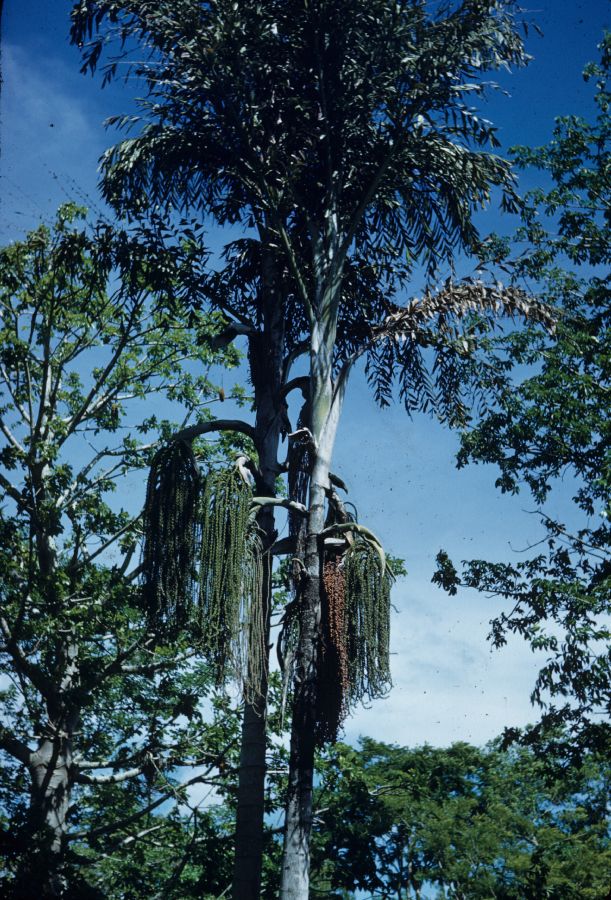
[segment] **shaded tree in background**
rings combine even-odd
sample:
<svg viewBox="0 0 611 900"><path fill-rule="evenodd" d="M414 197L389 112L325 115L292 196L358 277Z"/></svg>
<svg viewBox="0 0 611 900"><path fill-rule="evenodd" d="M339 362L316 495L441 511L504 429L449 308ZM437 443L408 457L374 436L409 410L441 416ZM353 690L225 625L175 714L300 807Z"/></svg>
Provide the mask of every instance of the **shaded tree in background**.
<svg viewBox="0 0 611 900"><path fill-rule="evenodd" d="M302 485L307 494L307 521L301 534L303 568L294 620L295 669L291 769L287 815L282 897L306 896L314 743L335 734L344 704L339 694L331 717L319 686L324 643L332 644L332 616L323 615L322 571L330 543L352 533L385 573L378 541L346 520L328 474L348 376L357 359L367 356L369 376L381 403L388 402L396 374L407 410L429 409L453 425L465 419L468 387L478 376L470 358L486 316L504 310L528 312L531 308L520 291L491 289L480 283L453 284L402 307L394 299L420 265L432 278L459 248L469 248L476 238L471 212L488 201L492 185L500 186L506 207L514 202L510 167L489 149L496 145L492 125L476 117L463 98L483 92L482 72L526 61L513 16L513 2L448 3L433 8L424 2L260 3L152 3L141 0L80 2L73 11L73 39L80 44L97 34L84 49L84 69L96 69L105 44L113 37L151 55L130 68L148 90L141 117L121 117L118 124L139 126L141 131L105 154L103 190L112 205L138 216L152 203L198 208L221 224L239 223L251 230L229 253L255 283L254 306L229 304L217 285L212 300L227 313L229 334L243 333L254 339L265 329L264 309L286 318L286 356L265 427L283 417L283 404L292 388L303 389L305 402L298 433L302 441ZM236 874L234 896L257 896L257 853ZM363 668L360 694L380 691L384 640L373 672ZM248 800L262 811L263 765ZM307 356L307 378L290 378L297 357ZM477 311L462 329L451 321ZM117 59L106 66L106 79L116 75ZM261 824L253 814L250 830L254 840ZM246 832L240 832L238 816L238 858ZM264 266L272 265L274 292ZM251 353L253 373L262 358ZM283 470L273 458L269 474ZM345 654L339 647L335 675Z"/></svg>
<svg viewBox="0 0 611 900"><path fill-rule="evenodd" d="M514 493L525 486L533 495L544 530L540 553L515 564L469 561L460 578L444 553L435 579L454 592L459 582L510 601L512 609L492 622L492 641L500 647L510 632L522 635L534 648L548 654L538 677L532 699L544 709L540 726L527 732L526 740L554 740L554 725L567 726L571 740L564 749L571 754L589 746L609 746L611 663L609 616L611 609L611 467L609 411L610 373L610 229L608 80L611 42L607 34L600 46L601 62L587 66L584 77L595 82L598 117L592 124L575 116L557 118L552 141L546 147L514 151L519 165L537 167L550 184L528 195L518 239L527 245L510 264L516 278L537 286L547 302L558 310L558 325L553 336L531 327L505 337L493 350L512 363L533 367L534 373L520 384L508 378L497 395L498 407L463 438L458 462L493 462L501 469L497 484L502 491ZM575 512L566 522L546 514L545 501L561 480L573 485ZM490 248L493 255L500 251L495 239Z"/></svg>
<svg viewBox="0 0 611 900"><path fill-rule="evenodd" d="M176 427L160 413L168 402L187 419L207 419L209 398L217 395L206 374L213 360L236 363L235 353L213 355L196 337L214 325L202 315L191 315L187 331L180 292L194 267L187 250L162 229L126 233L104 224L87 230L76 206L62 206L52 230L43 226L0 251L0 527L0 665L3 677L0 751L6 765L2 785L3 892L19 898L96 895L100 864L115 850L124 851L133 840L133 829L165 801L187 799L174 771L178 765L205 767L191 777L191 785L218 777L217 763L234 737L231 717L206 726L199 702L211 689L207 669L188 647L163 647L149 629L136 583L140 516L125 508L134 480L129 475L146 467L160 437ZM155 823L171 846L177 823ZM160 403L159 413L151 415L151 402ZM186 361L200 363L195 376ZM111 495L121 485L119 502ZM171 313L176 299L180 316Z"/></svg>
<svg viewBox="0 0 611 900"><path fill-rule="evenodd" d="M313 838L312 881L316 894L333 897L360 896L390 898L498 898L502 900L538 900L542 897L604 899L608 896L610 853L608 795L610 774L608 759L589 754L578 767L567 767L562 759L539 760L528 750L500 751L498 743L482 750L460 742L448 748L421 747L412 749L389 745L365 738L358 750L339 744L320 761L320 785L316 793L317 821Z"/></svg>

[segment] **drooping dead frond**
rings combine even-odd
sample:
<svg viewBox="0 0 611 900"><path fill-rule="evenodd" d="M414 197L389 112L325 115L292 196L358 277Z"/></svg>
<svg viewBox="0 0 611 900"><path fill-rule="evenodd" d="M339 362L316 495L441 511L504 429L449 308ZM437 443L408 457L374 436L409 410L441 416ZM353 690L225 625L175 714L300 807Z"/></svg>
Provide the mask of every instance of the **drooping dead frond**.
<svg viewBox="0 0 611 900"><path fill-rule="evenodd" d="M437 334L438 342L461 338L460 320L471 314L487 316L490 325L501 316L518 317L531 322L539 322L549 329L553 329L555 320L550 308L525 291L512 285L506 286L500 283L490 285L480 280L466 279L458 282L448 279L442 287L436 291L427 290L422 297L412 300L403 308L397 307L374 332L374 338L388 337L403 338L420 343L432 343L432 336Z"/></svg>
<svg viewBox="0 0 611 900"><path fill-rule="evenodd" d="M368 353L366 369L369 382L374 386L376 398L381 405L387 405L397 385L400 397L409 413L416 411L430 412L452 426L465 426L474 407L484 407L491 388L495 387L503 377L503 370L477 359L477 352L503 316L518 317L527 322L540 322L549 330L554 329L554 318L548 307L526 292L512 285L490 284L469 278L459 282L449 279L439 290L426 292L403 307L388 305L389 313L381 324L373 328L361 351Z"/></svg>
<svg viewBox="0 0 611 900"><path fill-rule="evenodd" d="M143 520L144 539L142 557L143 581L142 585L143 599L153 627L163 634L173 635L189 622L193 610L194 598L197 519L199 505L200 475L190 443L175 441L159 449L153 460L149 474Z"/></svg>
<svg viewBox="0 0 611 900"><path fill-rule="evenodd" d="M482 315L518 317L531 322L540 322L547 328L553 329L555 320L549 307L525 291L511 285L504 285L499 282L491 285L479 280L466 278L457 282L449 278L438 291L427 290L422 297L411 301L404 308L396 307L374 334L400 337L404 335L416 341L433 324L438 327L440 318L448 323L452 320L458 321L471 313L478 313Z"/></svg>

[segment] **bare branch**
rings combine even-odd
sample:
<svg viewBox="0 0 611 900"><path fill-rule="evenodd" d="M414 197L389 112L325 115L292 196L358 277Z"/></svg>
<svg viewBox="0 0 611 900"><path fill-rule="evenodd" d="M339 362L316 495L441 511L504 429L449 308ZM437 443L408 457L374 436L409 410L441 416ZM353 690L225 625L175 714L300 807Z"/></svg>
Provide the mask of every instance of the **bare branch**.
<svg viewBox="0 0 611 900"><path fill-rule="evenodd" d="M11 445L17 450L24 455L26 454L25 449L12 432L0 416L0 429L3 433Z"/></svg>
<svg viewBox="0 0 611 900"><path fill-rule="evenodd" d="M310 380L309 376L299 376L285 383L282 387L279 393L280 398L285 398L288 394L294 390L300 390L304 398L307 399L309 395L310 385Z"/></svg>
<svg viewBox="0 0 611 900"><path fill-rule="evenodd" d="M288 536L277 541L272 545L271 551L273 555L294 555L296 552L296 547L297 545L295 536Z"/></svg>
<svg viewBox="0 0 611 900"><path fill-rule="evenodd" d="M253 336L259 333L252 324L245 324L241 322L230 322L221 332L210 339L209 342L211 349L216 350L222 349L229 345L238 335Z"/></svg>
<svg viewBox="0 0 611 900"><path fill-rule="evenodd" d="M304 516L308 516L308 511L304 504L283 498L278 498L258 496L254 496L251 500L251 507L276 506L297 512Z"/></svg>
<svg viewBox="0 0 611 900"><path fill-rule="evenodd" d="M138 665L121 665L119 672L123 674L130 674L149 675L169 669L175 668L177 665L190 659L197 655L196 651L190 651L172 657L167 659L163 659L156 662L146 663Z"/></svg>
<svg viewBox="0 0 611 900"><path fill-rule="evenodd" d="M121 772L106 774L108 775L91 775L81 771L75 774L75 781L81 784L94 785L113 784L122 782L141 775L144 767L140 766L135 768Z"/></svg>
<svg viewBox="0 0 611 900"><path fill-rule="evenodd" d="M5 385L10 395L15 408L19 413L24 423L29 427L31 427L31 421L25 410L17 399L11 385L11 381L7 372L4 366L0 365L0 374ZM4 425L2 429L8 438L10 431L6 430ZM13 436L12 442L17 441ZM20 444L18 449L22 449Z"/></svg>
<svg viewBox="0 0 611 900"><path fill-rule="evenodd" d="M77 571L87 564L88 564L106 550L131 528L134 526L137 521L141 518L141 514L128 521L125 525L106 540L93 552L82 559L76 568Z"/></svg>
<svg viewBox="0 0 611 900"><path fill-rule="evenodd" d="M113 849L123 846L126 846L164 827L166 823L162 821L162 823L147 828L140 831L134 835L130 835L118 842Z"/></svg>
<svg viewBox="0 0 611 900"><path fill-rule="evenodd" d="M283 364L283 378L285 382L289 375L294 362L301 356L309 352L310 346L309 340L305 340L296 344L291 350L286 357Z"/></svg>
<svg viewBox="0 0 611 900"><path fill-rule="evenodd" d="M253 426L241 420L215 420L213 421L196 424L183 429L172 436L173 441L183 440L184 441L191 441L200 436L218 431L232 431L241 433L252 439L255 437L255 430Z"/></svg>
<svg viewBox="0 0 611 900"><path fill-rule="evenodd" d="M0 487L2 487L8 496L16 503L18 507L25 507L24 499L22 495L12 483L0 472Z"/></svg>

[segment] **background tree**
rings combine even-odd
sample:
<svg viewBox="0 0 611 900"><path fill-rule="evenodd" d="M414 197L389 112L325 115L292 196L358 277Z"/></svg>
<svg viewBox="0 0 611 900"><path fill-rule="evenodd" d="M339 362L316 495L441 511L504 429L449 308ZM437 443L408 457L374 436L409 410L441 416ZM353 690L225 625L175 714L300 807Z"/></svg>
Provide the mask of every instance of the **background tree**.
<svg viewBox="0 0 611 900"><path fill-rule="evenodd" d="M5 890L17 897L84 895L95 883L99 858L132 842L132 829L164 801L186 799L174 771L180 764L206 767L190 777L193 785L218 776L217 761L234 738L230 723L206 726L198 700L211 689L207 670L187 647L163 647L150 630L136 585L140 516L127 501L135 473L147 466L160 435L172 429L163 411L167 400L188 419L206 419L213 388L206 375L214 358L235 363L235 354L214 357L196 335L213 326L200 314L189 320L171 312L194 262L164 228L129 234L105 225L90 231L81 224L82 212L69 204L59 210L54 228L41 227L0 252L0 499L0 596L2 601L0 657L3 679L0 750L7 765L2 797ZM201 370L194 375L184 361L198 362ZM119 484L123 490L119 502L111 496Z"/></svg>
<svg viewBox="0 0 611 900"><path fill-rule="evenodd" d="M610 854L606 797L610 772L604 757L588 756L581 766L568 770L561 759L538 760L530 750L500 751L498 743L482 750L460 742L448 748L423 747L411 749L388 745L366 738L358 749L339 744L321 760L313 854L313 887L317 894L334 897L359 896L395 898L447 897L452 898L562 898L575 897L606 898L609 886L608 869Z"/></svg>
<svg viewBox="0 0 611 900"><path fill-rule="evenodd" d="M528 308L518 291L502 294L478 284L446 288L404 308L393 303L393 295L421 263L431 275L460 247L468 248L475 238L472 210L487 201L492 184L502 186L507 206L513 201L509 167L485 147L496 144L492 127L474 116L463 96L483 91L482 71L526 60L509 3L450 4L431 10L424 2L280 4L185 3L177 6L112 0L75 7L73 38L82 43L96 28L99 33L85 51L85 68L96 69L104 45L113 35L148 47L151 57L132 67L148 88L140 134L117 145L105 158L104 192L110 202L137 215L150 202L198 206L222 223L239 221L253 230L262 250L280 261L288 320L295 336L290 363L298 352L308 353L306 404L300 432L308 462L301 484L308 486L308 520L303 548L304 576L299 582L291 775L282 896L302 896L306 892L314 744L334 736L344 708L364 695L376 696L387 683L387 624L372 635L351 681L339 676L347 639L366 614L342 618L337 647L331 635L337 611L323 614L323 562L342 574L338 559L326 559L325 538L336 540L347 532L359 539L342 562L358 569L352 599L377 609L388 593L372 598L384 576L383 556L373 536L342 518L328 476L348 372L360 356L370 353L370 374L381 400L388 399L394 371L400 374L400 392L409 410L433 407L442 418L457 422L464 413L464 384L475 374L467 358L481 320L466 336L448 322L452 315L475 309ZM345 691L337 694L331 710L318 688L324 645ZM435 349L432 373L427 370L421 347ZM294 384L285 368L285 395ZM106 69L107 78L116 73L116 59ZM247 330L258 324L235 317Z"/></svg>
<svg viewBox="0 0 611 900"><path fill-rule="evenodd" d="M611 42L608 34L601 43L601 63L588 66L583 77L595 80L598 117L593 124L574 116L557 118L552 140L547 147L514 151L519 165L537 167L550 183L528 195L518 240L527 244L515 259L509 259L516 278L529 280L558 311L558 325L553 336L533 327L508 335L491 349L511 362L531 367L532 374L519 384L507 377L497 394L497 408L463 438L459 466L471 461L495 463L501 469L497 484L503 492L517 493L524 486L533 495L544 530L539 552L531 558L510 564L473 560L464 568L460 582L509 600L512 608L492 621L492 639L497 646L504 643L508 632L518 633L548 656L535 685L532 699L544 709L542 727L564 724L572 737L567 753L592 745L609 746L611 665L609 620L611 593L611 504L611 463L608 407L610 384L609 328L610 322L610 233L608 80ZM544 503L550 492L558 490L560 479L573 486L575 511L566 522L547 514ZM458 577L443 553L436 579L454 591ZM490 250L496 255L500 246L492 240ZM528 733L535 740L539 729Z"/></svg>

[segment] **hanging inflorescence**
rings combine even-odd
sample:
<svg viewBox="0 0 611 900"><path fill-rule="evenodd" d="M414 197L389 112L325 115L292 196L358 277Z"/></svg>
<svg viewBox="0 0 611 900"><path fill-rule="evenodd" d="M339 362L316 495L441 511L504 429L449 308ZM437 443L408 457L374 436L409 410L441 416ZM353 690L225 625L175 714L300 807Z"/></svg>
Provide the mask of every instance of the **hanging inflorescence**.
<svg viewBox="0 0 611 900"><path fill-rule="evenodd" d="M257 684L267 658L263 614L262 591L264 562L261 542L251 512L251 489L235 466L232 470L213 471L207 476L202 501L202 514L198 621L202 642L213 664L219 683L229 672L246 683Z"/></svg>
<svg viewBox="0 0 611 900"><path fill-rule="evenodd" d="M349 548L344 559L346 602L346 619L349 624L347 650L349 665L349 706L364 699L372 700L385 695L391 686L389 659L390 615L391 604L390 593L394 578L388 565L382 560L378 551L369 540L357 537Z"/></svg>
<svg viewBox="0 0 611 900"><path fill-rule="evenodd" d="M152 462L148 480L143 520L143 599L152 627L164 635L173 636L188 623L193 613L196 596L195 587L195 564L200 482L199 470L190 444L180 441L175 441L159 450Z"/></svg>
<svg viewBox="0 0 611 900"><path fill-rule="evenodd" d="M339 730L350 709L359 701L383 696L391 686L389 659L390 595L393 577L379 550L368 539L355 535L343 556L332 555L324 562L320 653L319 666L321 675L318 686L317 717L317 740L320 745L335 741Z"/></svg>
<svg viewBox="0 0 611 900"><path fill-rule="evenodd" d="M252 687L258 685L267 662L263 595L264 565L268 565L251 508L252 491L237 465L228 470L212 471L202 480L191 446L177 440L162 448L154 458L149 477L144 515L143 572L143 597L152 627L162 636L172 638L186 628L210 661L218 684L231 674L241 680L248 698Z"/></svg>
<svg viewBox="0 0 611 900"><path fill-rule="evenodd" d="M209 659L218 685L231 675L242 683L247 699L254 702L268 663L263 588L272 559L264 552L253 509L251 487L240 463L228 470L212 470L203 481L190 445L176 440L159 451L152 464L144 513L143 594L152 627L164 637L174 637L185 628ZM323 562L316 738L320 745L335 740L346 716L355 703L384 695L390 686L389 657L390 590L393 579L378 541L367 529L333 509L332 521L325 531L347 536L348 546L342 554L336 543ZM288 606L279 642L285 692L291 681L299 628L299 586L296 597Z"/></svg>
<svg viewBox="0 0 611 900"><path fill-rule="evenodd" d="M334 554L323 563L323 591L321 607L321 639L319 655L319 679L317 701L317 742L320 746L337 740L338 732L348 712L348 699L350 694L348 652L348 624L346 617L345 579L342 557Z"/></svg>

